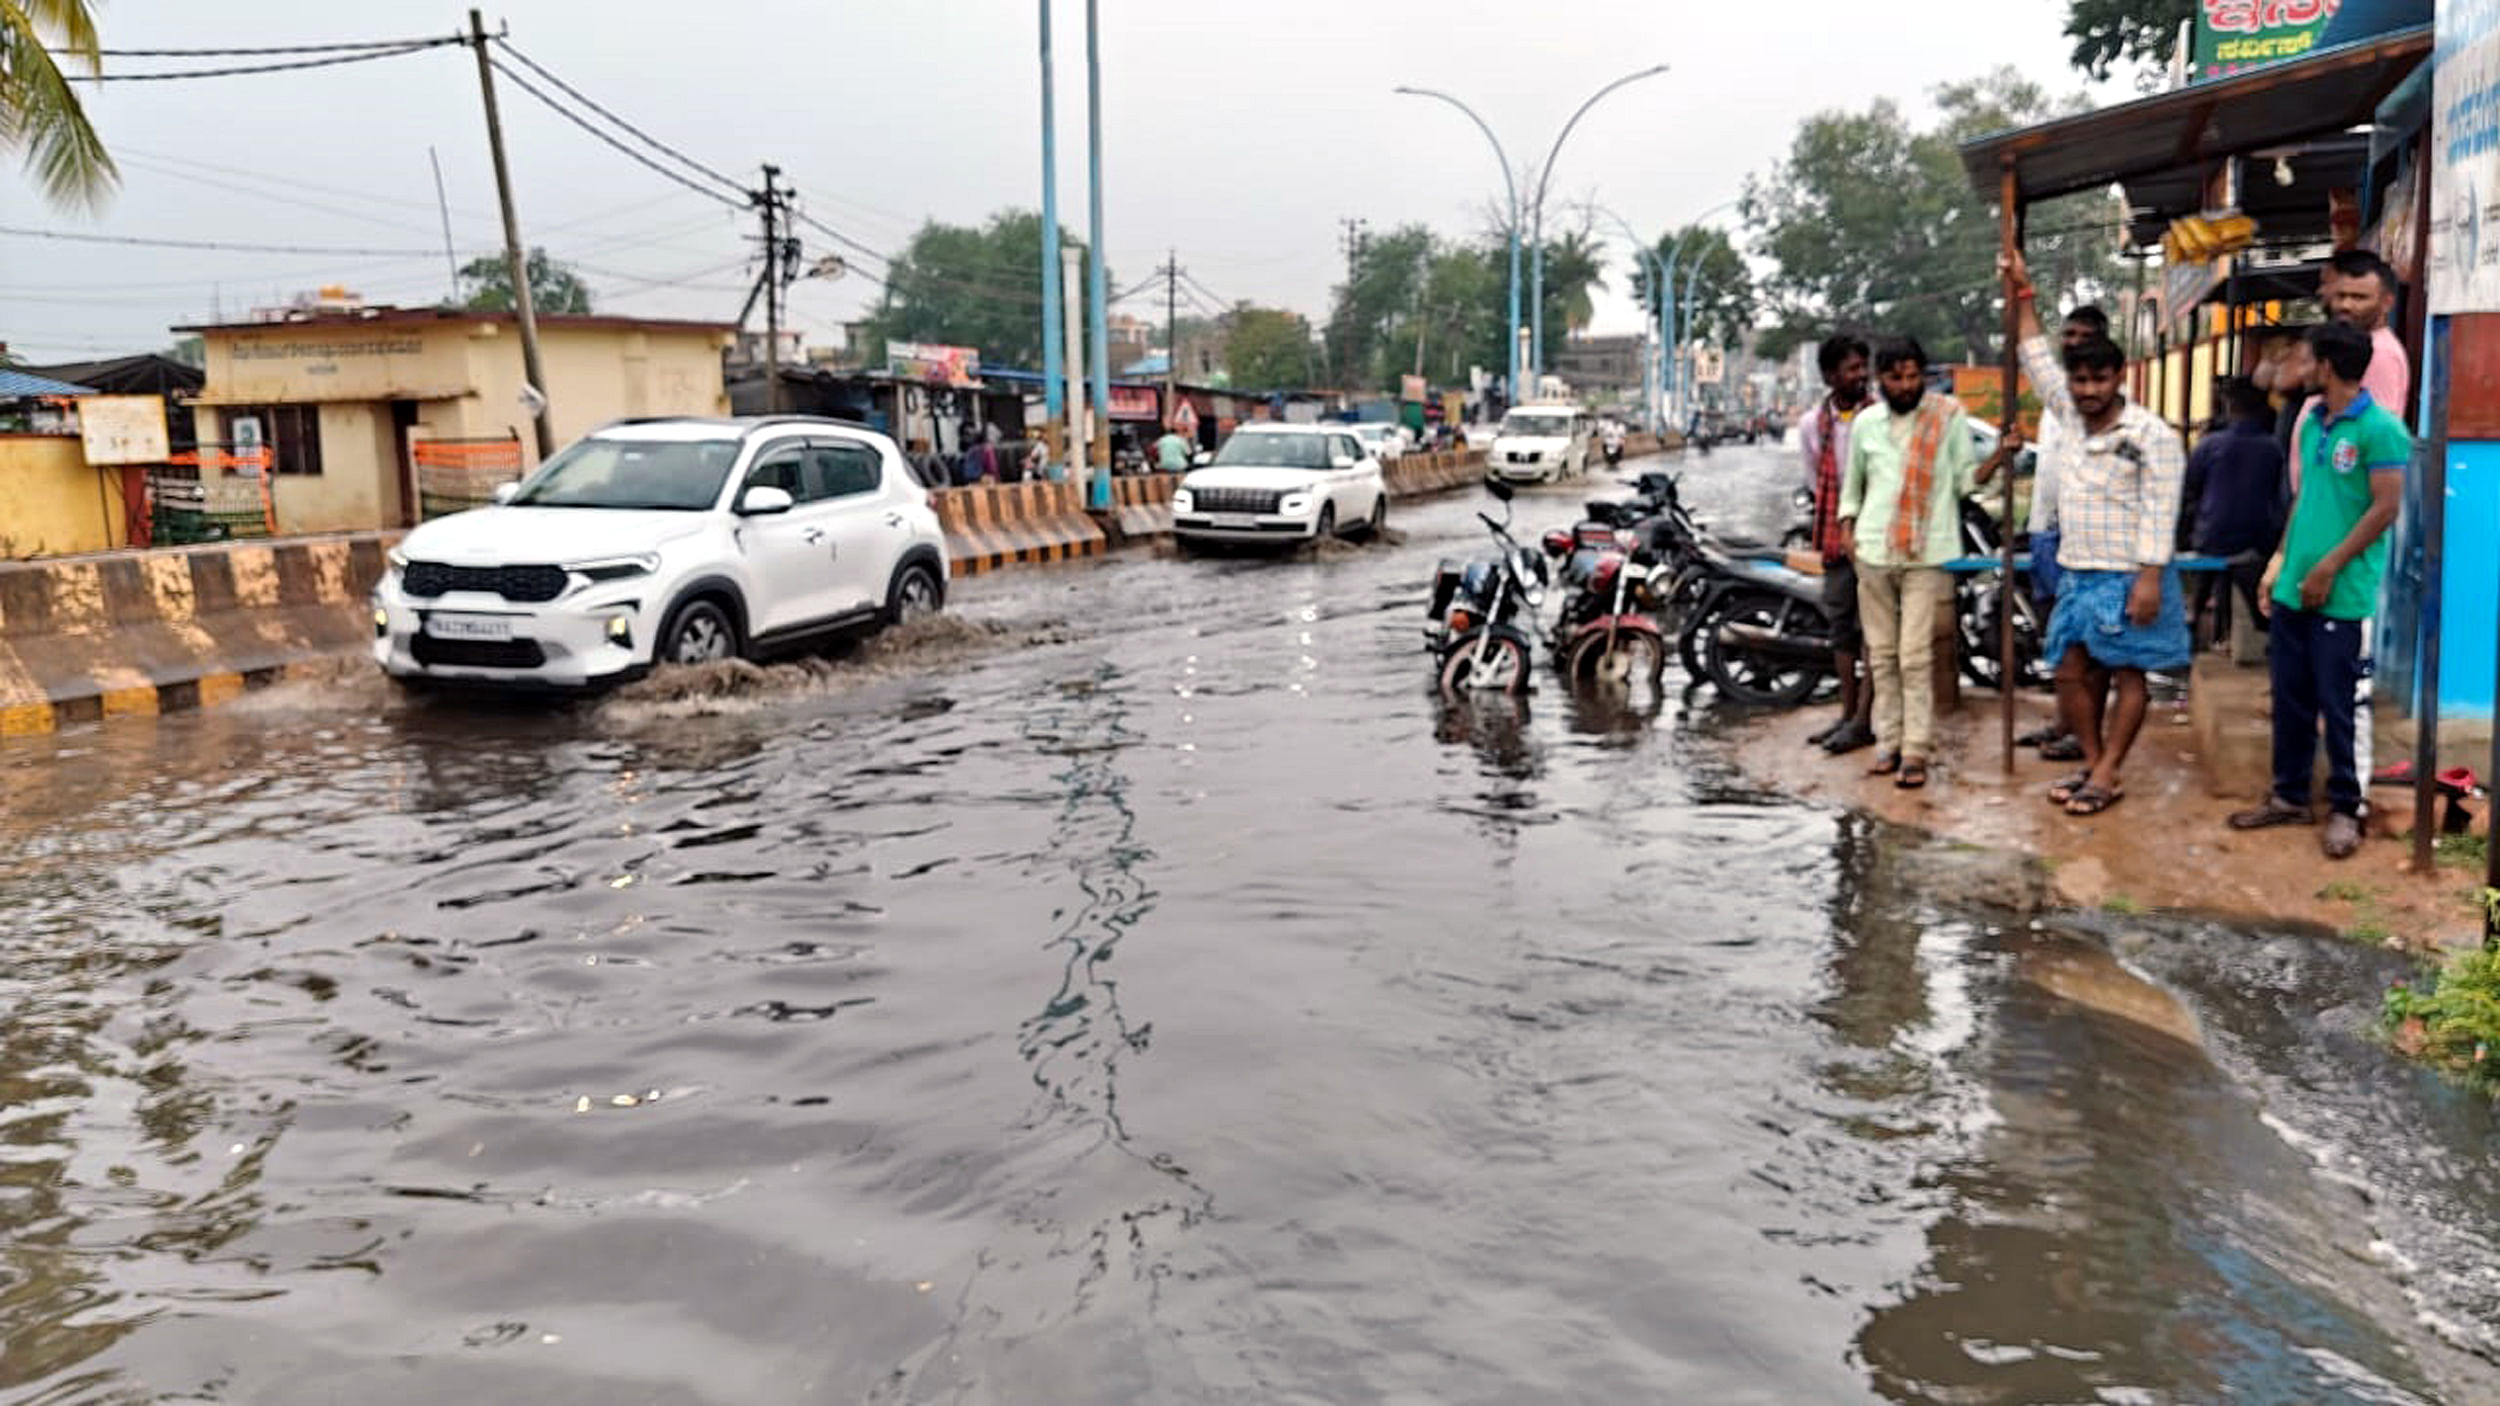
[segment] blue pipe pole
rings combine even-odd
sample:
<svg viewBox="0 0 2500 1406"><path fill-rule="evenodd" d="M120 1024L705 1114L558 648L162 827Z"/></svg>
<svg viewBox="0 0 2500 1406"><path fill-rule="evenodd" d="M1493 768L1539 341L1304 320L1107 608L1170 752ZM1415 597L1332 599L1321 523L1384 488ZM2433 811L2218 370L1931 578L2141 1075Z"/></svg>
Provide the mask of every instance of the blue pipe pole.
<svg viewBox="0 0 2500 1406"><path fill-rule="evenodd" d="M1041 248L1043 319L1043 367L1046 421L1056 424L1064 415L1061 306L1062 302L1060 239L1056 192L1054 85L1051 0L1038 0L1041 92L1042 189L1041 196Z"/></svg>
<svg viewBox="0 0 2500 1406"><path fill-rule="evenodd" d="M1563 126L1538 174L1538 184L1530 207L1534 221L1533 287L1532 371L1540 376L1545 364L1543 330L1543 257L1542 216L1547 182L1560 149L1578 123L1594 105L1614 91L1631 83L1668 72L1669 66L1663 63L1621 77L1606 85L1586 99Z"/></svg>
<svg viewBox="0 0 2500 1406"><path fill-rule="evenodd" d="M1685 315L1689 321L1696 286L1704 261L1698 257L1687 271L1683 300L1687 310ZM1693 392L1691 357L1687 356L1685 360L1685 384L1688 395Z"/></svg>
<svg viewBox="0 0 2500 1406"><path fill-rule="evenodd" d="M1110 418L1106 256L1103 209L1101 95L1099 52L1098 0L1086 0L1090 187L1089 332L1093 343L1091 389L1096 420L1095 436L1102 449L1101 461L1093 465L1089 503L1094 509L1109 509L1112 499L1109 458Z"/></svg>

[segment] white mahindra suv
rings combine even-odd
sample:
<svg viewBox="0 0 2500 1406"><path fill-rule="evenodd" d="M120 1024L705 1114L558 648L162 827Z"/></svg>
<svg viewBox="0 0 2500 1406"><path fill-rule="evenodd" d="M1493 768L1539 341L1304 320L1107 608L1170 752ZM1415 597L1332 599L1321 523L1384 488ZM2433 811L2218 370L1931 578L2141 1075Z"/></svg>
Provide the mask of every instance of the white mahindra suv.
<svg viewBox="0 0 2500 1406"><path fill-rule="evenodd" d="M779 416L741 419L664 418L618 422L598 430L552 457L524 482L497 490L498 505L427 522L402 539L374 593L375 659L394 678L560 687L595 685L637 677L657 664L759 657L852 630L902 622L942 608L949 575L944 537L926 492L887 436L831 420Z"/></svg>
<svg viewBox="0 0 2500 1406"><path fill-rule="evenodd" d="M1241 426L1226 440L1209 464L1185 474L1172 500L1175 535L1184 544L1199 542L1292 541L1351 534L1376 535L1386 524L1387 494L1380 464L1346 426L1262 422Z"/></svg>
<svg viewBox="0 0 2500 1406"><path fill-rule="evenodd" d="M1531 404L1515 407L1506 414L1497 431L1487 462L1489 473L1514 482L1551 482L1585 474L1589 448L1588 417L1572 406Z"/></svg>

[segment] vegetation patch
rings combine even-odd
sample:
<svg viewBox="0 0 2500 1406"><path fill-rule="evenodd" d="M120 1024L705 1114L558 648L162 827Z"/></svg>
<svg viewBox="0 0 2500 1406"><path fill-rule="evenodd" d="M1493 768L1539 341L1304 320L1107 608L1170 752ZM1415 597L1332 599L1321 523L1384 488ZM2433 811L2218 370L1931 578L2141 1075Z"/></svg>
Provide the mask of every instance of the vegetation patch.
<svg viewBox="0 0 2500 1406"><path fill-rule="evenodd" d="M2500 990L2500 950L2485 948L2461 954L2424 979L2391 987L2382 1006L2382 1027L2398 1051L2454 1073L2482 1092L2500 1097Z"/></svg>
<svg viewBox="0 0 2500 1406"><path fill-rule="evenodd" d="M2487 837L2478 831L2458 834L2443 834L2435 840L2435 859L2440 866L2481 870L2487 863Z"/></svg>

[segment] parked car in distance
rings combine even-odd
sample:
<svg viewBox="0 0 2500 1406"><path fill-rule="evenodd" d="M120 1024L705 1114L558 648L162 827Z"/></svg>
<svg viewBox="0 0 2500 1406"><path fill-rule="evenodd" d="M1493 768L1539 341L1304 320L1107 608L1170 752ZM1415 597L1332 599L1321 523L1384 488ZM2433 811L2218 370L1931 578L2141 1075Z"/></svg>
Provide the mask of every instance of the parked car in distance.
<svg viewBox="0 0 2500 1406"><path fill-rule="evenodd" d="M1297 541L1344 534L1375 534L1386 524L1387 494L1381 464L1346 426L1257 423L1236 428L1207 466L1191 470L1177 487L1173 500L1175 535L1183 543Z"/></svg>
<svg viewBox="0 0 2500 1406"><path fill-rule="evenodd" d="M929 498L891 438L855 426L808 416L736 419L664 418L619 422L595 431L552 457L524 482L497 490L497 505L423 523L399 542L373 595L375 660L396 680L567 688L601 685L639 676L658 664L757 658L940 610L949 580L945 539Z"/></svg>
<svg viewBox="0 0 2500 1406"><path fill-rule="evenodd" d="M1512 408L1501 422L1486 464L1490 473L1513 482L1551 482L1585 474L1590 445L1590 416L1573 406L1528 404Z"/></svg>
<svg viewBox="0 0 2500 1406"><path fill-rule="evenodd" d="M1369 454L1383 464L1394 462L1403 455L1408 445L1403 428L1384 422L1355 423L1346 427Z"/></svg>

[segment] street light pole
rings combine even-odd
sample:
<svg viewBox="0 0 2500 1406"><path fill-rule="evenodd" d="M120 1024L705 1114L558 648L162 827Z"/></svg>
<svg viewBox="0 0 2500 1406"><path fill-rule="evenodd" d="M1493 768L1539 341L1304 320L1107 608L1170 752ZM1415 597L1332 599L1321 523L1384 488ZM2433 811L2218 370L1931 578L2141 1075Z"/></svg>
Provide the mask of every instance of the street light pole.
<svg viewBox="0 0 2500 1406"><path fill-rule="evenodd" d="M1683 299L1686 310L1685 316L1689 320L1694 299L1694 291L1705 260L1697 257L1687 271ZM1684 364L1682 384L1684 397L1689 398L1694 394L1693 369L1690 363L1692 358L1688 355L1682 359Z"/></svg>
<svg viewBox="0 0 2500 1406"><path fill-rule="evenodd" d="M1632 244L1647 273L1653 311L1658 311L1661 298L1660 284L1666 276L1654 250L1643 241L1628 221L1610 209L1591 204L1590 211L1612 220ZM1654 433L1657 429L1659 413L1653 381L1664 378L1654 374L1663 356L1665 344L1663 320L1658 323L1657 345L1654 349L1646 345L1651 340L1645 318L1642 392L1644 421Z"/></svg>
<svg viewBox="0 0 2500 1406"><path fill-rule="evenodd" d="M1709 208L1689 220L1670 245L1666 261L1666 304L1661 321L1666 324L1665 339L1670 349L1680 348L1682 342L1674 323L1690 320L1689 296L1681 306L1675 299L1674 275L1680 256L1682 242L1687 235L1701 228L1701 222L1740 203L1732 199ZM1683 410L1681 383L1670 388L1679 418ZM1698 268L1701 260L1697 257L1694 268ZM1678 354L1671 349L1670 357ZM1680 363L1670 361L1671 367Z"/></svg>
<svg viewBox="0 0 2500 1406"><path fill-rule="evenodd" d="M1519 387L1521 360L1519 338L1521 306L1520 230L1521 212L1513 169L1502 146L1488 125L1470 106L1443 91L1403 86L1393 90L1398 94L1433 98L1457 108L1475 124L1492 146L1504 175L1509 206L1508 233L1508 317L1505 330L1508 358L1505 396L1513 404L1522 399Z"/></svg>
<svg viewBox="0 0 2500 1406"><path fill-rule="evenodd" d="M1603 87L1586 99L1563 126L1538 173L1538 184L1531 204L1532 232L1532 312L1532 373L1541 377L1545 363L1543 331L1543 257L1542 214L1547 184L1561 147L1578 123L1595 104L1613 92L1634 82L1668 72L1669 66L1663 63L1621 77Z"/></svg>
<svg viewBox="0 0 2500 1406"><path fill-rule="evenodd" d="M1098 509L1111 507L1111 425L1109 347L1107 323L1107 250L1105 242L1102 167L1102 132L1098 0L1086 0L1089 139L1090 231L1091 248L1088 269L1088 333L1093 342L1092 395L1096 421L1093 431L1088 505Z"/></svg>
<svg viewBox="0 0 2500 1406"><path fill-rule="evenodd" d="M1041 99L1042 188L1041 199L1041 244L1043 319L1042 343L1046 436L1063 434L1062 339L1062 264L1056 192L1056 172L1052 11L1051 0L1038 0Z"/></svg>

